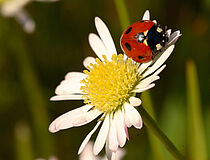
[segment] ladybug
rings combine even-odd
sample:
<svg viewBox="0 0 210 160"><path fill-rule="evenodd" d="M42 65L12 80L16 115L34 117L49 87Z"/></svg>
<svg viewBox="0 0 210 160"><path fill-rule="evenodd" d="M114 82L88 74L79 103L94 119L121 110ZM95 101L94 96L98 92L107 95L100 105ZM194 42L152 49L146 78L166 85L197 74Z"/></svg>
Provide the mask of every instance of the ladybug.
<svg viewBox="0 0 210 160"><path fill-rule="evenodd" d="M152 21L148 20L141 20L129 26L123 33L121 37L120 44L121 42L121 47L125 54L130 58L139 63L146 62L152 59L154 55L155 55L161 51L161 50L165 45L168 40L168 38L166 34L166 27L162 27L156 23Z"/></svg>

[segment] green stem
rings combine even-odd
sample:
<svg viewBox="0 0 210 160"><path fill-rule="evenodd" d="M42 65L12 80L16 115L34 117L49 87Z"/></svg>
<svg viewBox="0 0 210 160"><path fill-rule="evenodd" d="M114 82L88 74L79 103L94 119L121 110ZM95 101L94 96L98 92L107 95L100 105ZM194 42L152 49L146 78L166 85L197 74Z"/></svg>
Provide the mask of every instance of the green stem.
<svg viewBox="0 0 210 160"><path fill-rule="evenodd" d="M28 125L23 122L17 122L19 123L15 124L15 140L16 158L14 159L21 160L33 160L34 158L34 156L32 144L32 138L31 131Z"/></svg>
<svg viewBox="0 0 210 160"><path fill-rule="evenodd" d="M115 4L117 11L120 21L121 25L123 30L127 28L130 24L130 22L127 10L126 5L124 1L125 0L116 0L114 1L116 5Z"/></svg>
<svg viewBox="0 0 210 160"><path fill-rule="evenodd" d="M163 146L157 137L153 134L151 130L148 130L148 136L151 147L152 152L152 156L154 160L156 159L160 159L161 160L165 159L164 157L163 150ZM156 117L153 104L152 101L152 99L149 91L148 91L141 93L141 99L143 103L142 105L144 105L146 110L147 110L148 114L150 114L151 117L155 120L156 120Z"/></svg>
<svg viewBox="0 0 210 160"><path fill-rule="evenodd" d="M143 107L141 107L140 112L143 119L144 124L155 134L166 148L171 154L172 155L178 160L185 160L185 158L179 151L175 146L162 131L153 119L147 112Z"/></svg>
<svg viewBox="0 0 210 160"><path fill-rule="evenodd" d="M9 46L11 50L11 53L14 53L13 56L15 58L18 68L17 68L19 76L26 93L25 97L28 102L28 105L33 122L35 130L36 148L36 153L37 155L41 155L43 157L49 157L54 151L53 140L48 130L49 121L47 107L47 102L43 94L42 88L37 77L37 75L30 59L30 55L27 50L27 49L23 35L18 32L16 32L16 34L11 37L8 42Z"/></svg>

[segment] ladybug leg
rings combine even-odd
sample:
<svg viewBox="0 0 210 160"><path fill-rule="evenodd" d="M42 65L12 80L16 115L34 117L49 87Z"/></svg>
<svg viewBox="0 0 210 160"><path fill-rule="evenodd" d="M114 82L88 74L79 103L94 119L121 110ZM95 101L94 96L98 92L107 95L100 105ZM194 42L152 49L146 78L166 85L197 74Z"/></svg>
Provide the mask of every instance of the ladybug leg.
<svg viewBox="0 0 210 160"><path fill-rule="evenodd" d="M164 31L166 32L168 28L168 26L164 26Z"/></svg>
<svg viewBox="0 0 210 160"><path fill-rule="evenodd" d="M158 50L157 52L157 48L155 48L152 50L152 54L153 56L157 54Z"/></svg>

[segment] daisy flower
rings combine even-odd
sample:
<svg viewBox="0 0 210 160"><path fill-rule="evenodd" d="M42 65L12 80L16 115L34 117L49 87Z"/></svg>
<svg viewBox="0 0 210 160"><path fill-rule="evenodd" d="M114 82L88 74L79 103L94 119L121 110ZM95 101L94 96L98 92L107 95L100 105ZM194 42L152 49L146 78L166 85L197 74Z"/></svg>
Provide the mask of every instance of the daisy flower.
<svg viewBox="0 0 210 160"><path fill-rule="evenodd" d="M85 73L75 72L71 72L67 74L65 78L55 90L56 95L50 99L55 101L60 100L84 100L85 105L63 114L52 122L49 127L49 131L54 133L60 130L84 125L92 121L97 118L98 119L97 123L91 132L86 137L79 148L78 155L82 152L93 134L102 123L102 125L95 141L93 148L94 155L98 155L105 145L107 155L109 159L115 157L118 147L123 147L129 137L127 128L133 126L138 129L141 129L143 124L142 119L136 108L141 105L141 101L135 94L143 92L155 86L154 82L160 78L158 75L166 66L164 63L172 52L175 46L174 44L180 35L180 31L177 31L171 34L171 30L166 31L169 40L163 52L153 59L145 63L136 63L122 54L117 55L117 52L112 38L108 29L105 24L100 18L96 17L95 20L95 25L98 32L99 36L93 33L89 34L89 41L90 45L98 57L99 58L87 57L84 61L84 66L88 69L83 72ZM148 10L143 16L143 20L149 20L150 15Z"/></svg>
<svg viewBox="0 0 210 160"><path fill-rule="evenodd" d="M58 1L56 0L0 0L0 11L2 15L3 16L8 18L13 17L20 23L23 28L25 32L29 33L33 32L35 28L35 24L33 20L28 13L24 10L24 6L28 4L29 2L34 1L51 2Z"/></svg>
<svg viewBox="0 0 210 160"><path fill-rule="evenodd" d="M79 156L79 160L107 160L109 159L105 156L102 157L94 155L93 152L93 146L94 144L91 140L85 147L81 154ZM122 149L119 148L116 152L116 156L115 159L117 160L121 160L124 156L126 153L126 151Z"/></svg>

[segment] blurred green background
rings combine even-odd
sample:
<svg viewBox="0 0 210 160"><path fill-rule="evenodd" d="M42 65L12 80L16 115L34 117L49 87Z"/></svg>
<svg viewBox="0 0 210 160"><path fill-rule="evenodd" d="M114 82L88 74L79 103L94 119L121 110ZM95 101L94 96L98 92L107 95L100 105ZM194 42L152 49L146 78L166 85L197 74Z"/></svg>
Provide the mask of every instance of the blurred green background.
<svg viewBox="0 0 210 160"><path fill-rule="evenodd" d="M13 19L7 19L0 16L0 114L0 160L28 160L41 157L46 158L54 154L61 160L78 159L77 151L82 141L95 125L96 121L84 126L61 131L54 134L48 133L48 127L51 121L63 113L82 105L83 101L50 102L49 98L54 95L55 88L69 71L82 71L84 68L82 64L83 60L86 56L95 56L88 43L87 37L90 32L96 33L93 17L98 16L104 20L111 32L118 52L122 52L119 43L122 30L127 25L121 21L129 18L131 24L141 19L145 10L150 9L152 19L157 19L160 24L166 25L174 31L179 29L183 35L176 44L175 50L166 63L167 67L160 75L161 79L156 82L156 87L143 95L144 107L151 112L152 106L155 117L160 127L178 148L190 160L206 160L210 158L210 104L209 100L210 92L210 71L209 67L210 53L210 0L174 0L170 1L162 0L157 1L129 0L125 1L119 0L91 0L87 1L81 0L63 0L55 3L42 3L34 2L27 5L26 9L34 19L36 23L36 31L32 34L25 34L20 25ZM175 160L145 126L140 130L129 128L130 139L125 146L127 153L124 159L161 160ZM152 102L147 100L151 98ZM97 132L93 137L95 139Z"/></svg>

